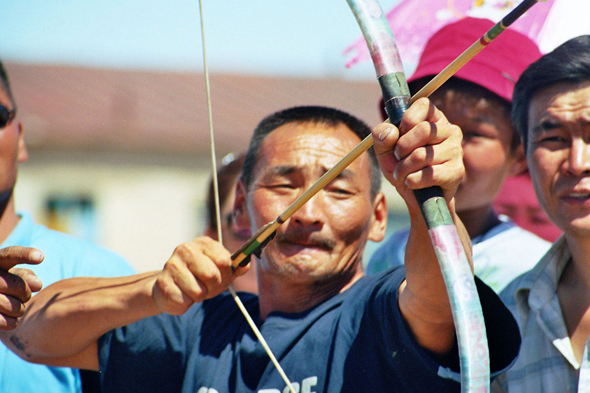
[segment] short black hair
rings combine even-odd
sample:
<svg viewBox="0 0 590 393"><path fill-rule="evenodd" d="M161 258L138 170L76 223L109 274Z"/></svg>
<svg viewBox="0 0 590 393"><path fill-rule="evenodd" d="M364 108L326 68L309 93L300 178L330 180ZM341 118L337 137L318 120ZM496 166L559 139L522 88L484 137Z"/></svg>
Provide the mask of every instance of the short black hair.
<svg viewBox="0 0 590 393"><path fill-rule="evenodd" d="M526 152L528 139L528 118L530 103L534 94L540 90L561 83L577 84L590 81L590 35L582 35L567 41L527 67L520 77L515 86L513 97L512 121L521 137Z"/></svg>
<svg viewBox="0 0 590 393"><path fill-rule="evenodd" d="M331 126L335 126L342 124L346 126L362 140L366 138L371 133L371 129L361 120L347 113L337 109L320 106L299 106L283 110L270 115L261 121L256 128L251 139L243 167L242 178L248 190L253 180L253 171L258 159L261 146L266 137L273 131L283 125L290 123L310 123L323 124ZM374 197L379 191L381 187L381 174L378 162L376 156L372 147L368 151L371 167L371 196Z"/></svg>

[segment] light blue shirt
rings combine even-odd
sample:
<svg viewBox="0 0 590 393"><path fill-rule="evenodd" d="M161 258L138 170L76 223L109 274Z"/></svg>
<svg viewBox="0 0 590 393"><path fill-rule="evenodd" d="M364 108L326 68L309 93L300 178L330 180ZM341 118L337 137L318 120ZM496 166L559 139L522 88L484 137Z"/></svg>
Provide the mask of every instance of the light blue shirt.
<svg viewBox="0 0 590 393"><path fill-rule="evenodd" d="M107 277L131 275L135 273L134 269L121 257L114 253L91 243L47 228L34 222L29 214L24 212L19 212L21 220L11 234L1 246L2 248L17 245L37 248L44 252L45 258L40 265L23 265L19 266L32 270L42 280L44 287L61 279L79 276L88 276ZM32 364L22 360L8 349L0 342L0 392L5 393L44 392L58 393L63 392L81 392L80 372L76 369L61 368Z"/></svg>

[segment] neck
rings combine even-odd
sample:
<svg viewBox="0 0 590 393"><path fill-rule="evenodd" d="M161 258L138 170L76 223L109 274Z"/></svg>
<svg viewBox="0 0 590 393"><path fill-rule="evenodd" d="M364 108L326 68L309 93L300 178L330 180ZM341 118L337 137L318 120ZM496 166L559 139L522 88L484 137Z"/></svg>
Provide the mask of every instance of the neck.
<svg viewBox="0 0 590 393"><path fill-rule="evenodd" d="M571 278L575 279L578 283L587 289L590 289L590 239L586 238L581 238L566 234L566 240L572 256L571 261L566 269L572 272Z"/></svg>
<svg viewBox="0 0 590 393"><path fill-rule="evenodd" d="M346 290L364 275L360 263L359 263L356 270L347 274L337 278L332 276L323 281L296 283L281 277L271 277L260 271L258 272L260 308L261 316L264 320L271 311L278 311L292 313L302 312Z"/></svg>
<svg viewBox="0 0 590 393"><path fill-rule="evenodd" d="M20 218L16 213L14 206L14 198L12 194L8 200L0 205L0 243L4 242L12 232L18 223Z"/></svg>
<svg viewBox="0 0 590 393"><path fill-rule="evenodd" d="M463 223L471 239L484 234L499 223L500 221L492 206L491 205L482 207L458 211L457 214Z"/></svg>

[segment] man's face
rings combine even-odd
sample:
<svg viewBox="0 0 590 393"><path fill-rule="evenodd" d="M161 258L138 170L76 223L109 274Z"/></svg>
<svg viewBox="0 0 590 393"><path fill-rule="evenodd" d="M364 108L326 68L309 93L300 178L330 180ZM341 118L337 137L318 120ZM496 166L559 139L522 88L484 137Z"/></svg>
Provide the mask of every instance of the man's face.
<svg viewBox="0 0 590 393"><path fill-rule="evenodd" d="M367 239L379 241L383 238L385 206L381 192L375 199L379 201L376 209L370 194L371 175L369 158L365 154L354 162L335 179L288 219L277 231L275 239L266 247L258 267L259 273L286 278L295 283L315 282L338 276L349 277L359 273L361 256ZM268 135L262 145L246 200L247 209L253 231L274 219L346 154L361 140L344 125L334 127L307 122L303 123L289 123L278 128ZM379 210L375 219L375 209Z"/></svg>
<svg viewBox="0 0 590 393"><path fill-rule="evenodd" d="M458 125L463 130L463 144L465 172L465 176L456 193L456 208L458 212L489 206L500 191L506 177L517 172L524 164L524 158L516 156L511 149L512 138L515 131L512 127L507 113L503 106L495 105L492 101L451 90L442 89L433 94L432 100L437 107L443 111L451 123Z"/></svg>
<svg viewBox="0 0 590 393"><path fill-rule="evenodd" d="M528 137L527 160L537 196L541 205L555 224L567 234L575 236L590 236L590 82L580 85L558 84L539 91L532 96L528 117Z"/></svg>
<svg viewBox="0 0 590 393"><path fill-rule="evenodd" d="M0 130L0 204L4 205L11 195L16 182L17 164L19 162L25 161L27 157L21 130L20 124L17 120L13 119L10 123ZM14 107L7 93L0 88L0 104L12 111Z"/></svg>

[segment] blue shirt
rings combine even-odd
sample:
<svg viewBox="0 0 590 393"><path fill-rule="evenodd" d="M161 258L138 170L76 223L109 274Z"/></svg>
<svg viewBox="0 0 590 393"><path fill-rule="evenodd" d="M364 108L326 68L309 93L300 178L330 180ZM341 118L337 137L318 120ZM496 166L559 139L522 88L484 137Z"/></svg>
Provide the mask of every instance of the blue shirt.
<svg viewBox="0 0 590 393"><path fill-rule="evenodd" d="M403 267L362 278L345 291L304 312L293 314L272 311L263 322L260 317L258 299L255 295L242 293L241 298L296 390L301 393L368 392L374 393L409 392L460 392L458 360L451 356L442 363L418 345L402 318L398 305L398 289L405 276ZM226 293L191 307L185 314L178 316L164 314L143 319L127 326L110 331L99 339L98 346L103 392L222 393L287 393L285 384L230 296ZM516 323L494 292L478 280L490 346L491 370L496 373L509 366L517 355L520 339Z"/></svg>
<svg viewBox="0 0 590 393"><path fill-rule="evenodd" d="M134 270L123 258L112 252L97 246L89 242L47 228L34 222L29 214L24 212L19 212L21 218L17 226L1 246L2 248L17 245L37 248L44 252L45 258L40 265L22 265L18 266L34 271L45 287L61 279L79 276L99 276L108 277L134 274ZM80 372L76 369L50 367L29 363L21 359L9 350L0 342L0 392L5 393L44 392L58 393L63 392L81 392Z"/></svg>

